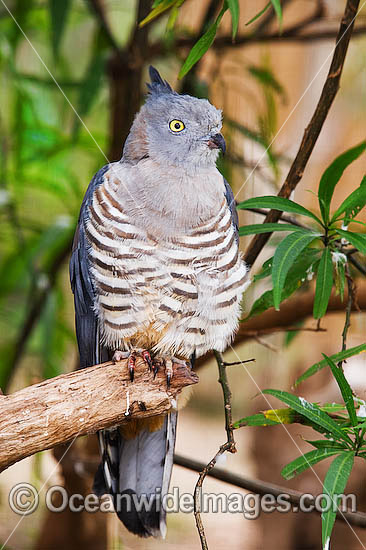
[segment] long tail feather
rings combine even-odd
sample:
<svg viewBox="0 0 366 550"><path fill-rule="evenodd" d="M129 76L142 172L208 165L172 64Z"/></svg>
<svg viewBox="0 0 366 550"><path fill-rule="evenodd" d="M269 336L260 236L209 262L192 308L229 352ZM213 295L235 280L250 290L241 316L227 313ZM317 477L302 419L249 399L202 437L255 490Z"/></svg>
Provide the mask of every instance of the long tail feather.
<svg viewBox="0 0 366 550"><path fill-rule="evenodd" d="M172 412L165 417L162 427L154 432L145 427L137 433L136 437L130 439L124 438L119 429L102 431L98 433L102 456L102 462L97 471L93 487L94 492L99 495L107 493L111 494L118 517L130 531L142 537L155 536L165 537L166 531L166 511L161 505L161 501L168 491L173 464L173 457L176 435L177 412Z"/></svg>

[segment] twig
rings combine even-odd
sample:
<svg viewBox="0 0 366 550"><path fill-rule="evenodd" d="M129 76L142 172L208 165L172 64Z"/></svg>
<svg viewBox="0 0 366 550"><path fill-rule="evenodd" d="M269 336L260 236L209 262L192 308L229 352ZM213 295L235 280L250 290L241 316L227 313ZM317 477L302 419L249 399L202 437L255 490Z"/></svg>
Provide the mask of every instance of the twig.
<svg viewBox="0 0 366 550"><path fill-rule="evenodd" d="M234 437L234 432L232 424L232 412L231 399L232 395L230 389L227 377L226 369L226 365L220 353L214 350L214 354L218 365L219 375L219 382L222 388L224 400L225 422L225 426L227 437L227 441L222 445L220 447L218 451L209 463L201 468L199 477L194 490L194 512L196 524L200 539L202 550L208 550L207 541L201 517L201 504L202 486L206 476L207 476L214 467L219 457L226 452L236 453L236 449Z"/></svg>
<svg viewBox="0 0 366 550"><path fill-rule="evenodd" d="M229 366L241 365L247 363L251 362L255 362L257 360L253 358L254 359L245 360L241 361L229 362L225 362L224 364L226 367Z"/></svg>
<svg viewBox="0 0 366 550"><path fill-rule="evenodd" d="M348 258L349 262L361 273L364 275L366 275L366 267L364 266L356 259L351 255L349 255Z"/></svg>
<svg viewBox="0 0 366 550"><path fill-rule="evenodd" d="M232 453L236 453L235 443L233 434L232 419L232 407L231 402L232 394L229 386L226 369L226 365L221 354L214 349L214 355L216 359L218 365L219 375L219 382L222 388L223 395L224 399L225 421L225 427L227 435L227 442L229 447L225 449Z"/></svg>
<svg viewBox="0 0 366 550"><path fill-rule="evenodd" d="M294 160L284 183L279 191L278 196L288 198L301 179L308 161L338 90L343 67L353 29L355 16L356 16L360 0L347 0L345 11L340 26L336 41L336 45L327 78L323 87L321 95L311 120L305 131L297 154ZM251 267L267 242L271 235L270 233L256 235L252 240L246 252L244 259L249 266ZM274 223L278 221L282 213L277 210L271 210L264 220L264 223Z"/></svg>
<svg viewBox="0 0 366 550"><path fill-rule="evenodd" d="M213 469L211 468L206 475L259 495L272 495L276 498L281 495L288 495L288 501L299 508L300 503L304 502L304 495L300 492L286 487L264 482L260 480L246 478L218 468ZM362 528L366 528L366 514L361 512L341 512L337 511L337 519ZM202 472L206 467L203 463L190 458L175 454L174 457L174 463L179 466L198 472ZM317 507L313 507L312 512L317 513L322 513Z"/></svg>

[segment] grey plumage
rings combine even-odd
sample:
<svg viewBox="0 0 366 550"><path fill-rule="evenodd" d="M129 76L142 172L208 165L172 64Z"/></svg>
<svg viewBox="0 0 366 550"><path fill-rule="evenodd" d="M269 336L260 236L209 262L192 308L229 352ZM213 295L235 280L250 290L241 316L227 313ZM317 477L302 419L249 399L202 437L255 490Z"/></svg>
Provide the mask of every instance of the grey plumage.
<svg viewBox="0 0 366 550"><path fill-rule="evenodd" d="M207 101L175 93L154 68L150 68L149 93L145 104L136 116L125 145L121 161L104 167L95 176L89 186L82 205L70 266L71 281L75 299L76 329L80 353L80 366L84 367L109 359L115 350L148 349L155 355L188 359L194 355L201 355L211 348L224 350L237 328L241 295L247 283L247 271L238 250L238 222L234 199L230 186L217 170L215 164L220 149L225 145L221 134L221 112ZM127 427L99 433L102 455L102 464L97 473L94 487L97 493L110 492L116 505L118 494L153 495L157 487L163 495L167 492L171 473L175 438L176 413L172 413L158 426L142 425L131 435ZM165 530L165 511L139 511L136 507L129 511L125 508L119 510L118 515L128 529L142 536L163 534Z"/></svg>

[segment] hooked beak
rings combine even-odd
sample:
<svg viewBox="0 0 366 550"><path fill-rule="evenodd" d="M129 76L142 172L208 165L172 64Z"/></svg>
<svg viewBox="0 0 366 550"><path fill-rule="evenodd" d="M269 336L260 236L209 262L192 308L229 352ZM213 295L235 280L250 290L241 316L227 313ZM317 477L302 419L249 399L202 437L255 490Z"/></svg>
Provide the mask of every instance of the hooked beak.
<svg viewBox="0 0 366 550"><path fill-rule="evenodd" d="M226 145L225 140L222 134L218 133L211 136L207 143L209 148L212 149L221 149L221 152L222 151L224 155L226 150Z"/></svg>

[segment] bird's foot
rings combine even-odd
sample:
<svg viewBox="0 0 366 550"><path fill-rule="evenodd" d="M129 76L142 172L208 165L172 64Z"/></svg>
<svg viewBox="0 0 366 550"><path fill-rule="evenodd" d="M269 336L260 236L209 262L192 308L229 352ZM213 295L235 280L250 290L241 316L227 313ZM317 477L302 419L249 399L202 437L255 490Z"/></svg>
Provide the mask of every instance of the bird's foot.
<svg viewBox="0 0 366 550"><path fill-rule="evenodd" d="M139 355L143 359L145 363L148 367L150 371L154 369L153 362L149 351L142 349L133 349L126 351L116 350L113 355L112 361L116 362L120 361L124 359L128 359L128 368L130 376L130 380L133 382L134 378L136 359Z"/></svg>
<svg viewBox="0 0 366 550"><path fill-rule="evenodd" d="M164 367L165 371L168 389L170 387L171 381L174 375L174 365L183 365L190 369L189 361L184 360L173 356L174 357L163 355L159 355L154 357L153 362L153 367L154 377L155 377L160 367Z"/></svg>

